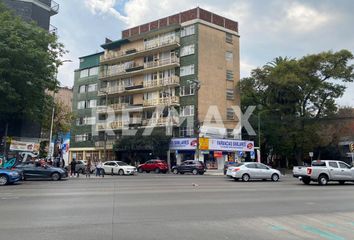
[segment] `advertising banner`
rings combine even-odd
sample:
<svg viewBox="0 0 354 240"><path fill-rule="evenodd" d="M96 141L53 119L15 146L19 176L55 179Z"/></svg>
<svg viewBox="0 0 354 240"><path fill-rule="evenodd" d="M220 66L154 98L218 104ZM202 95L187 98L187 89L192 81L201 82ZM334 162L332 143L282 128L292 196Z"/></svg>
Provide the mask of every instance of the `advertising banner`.
<svg viewBox="0 0 354 240"><path fill-rule="evenodd" d="M236 140L230 139L209 139L209 148L210 150L229 151L248 151L246 152L254 151L254 145L253 141Z"/></svg>
<svg viewBox="0 0 354 240"><path fill-rule="evenodd" d="M38 143L25 142L13 140L11 140L10 149L12 151L32 152L39 152L40 144Z"/></svg>
<svg viewBox="0 0 354 240"><path fill-rule="evenodd" d="M195 150L197 146L197 139L195 138L172 138L171 141L170 146L170 150Z"/></svg>
<svg viewBox="0 0 354 240"><path fill-rule="evenodd" d="M202 150L208 150L209 148L209 138L199 138L199 149Z"/></svg>

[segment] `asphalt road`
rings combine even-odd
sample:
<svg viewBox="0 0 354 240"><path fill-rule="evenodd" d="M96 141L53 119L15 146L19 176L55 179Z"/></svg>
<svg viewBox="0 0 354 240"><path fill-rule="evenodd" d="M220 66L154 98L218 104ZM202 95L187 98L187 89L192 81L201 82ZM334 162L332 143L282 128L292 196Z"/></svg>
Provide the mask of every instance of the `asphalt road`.
<svg viewBox="0 0 354 240"><path fill-rule="evenodd" d="M339 185L333 184L323 187L316 185L305 186L296 179L287 177L278 183L258 181L246 183L233 181L221 176L207 176L143 174L138 176L115 176L102 179L92 178L71 179L59 182L39 181L26 182L16 185L0 187L0 240L55 240L59 239L72 240L107 240L111 239L130 240L184 239L189 240L254 239L320 239L333 240L354 239L354 184Z"/></svg>

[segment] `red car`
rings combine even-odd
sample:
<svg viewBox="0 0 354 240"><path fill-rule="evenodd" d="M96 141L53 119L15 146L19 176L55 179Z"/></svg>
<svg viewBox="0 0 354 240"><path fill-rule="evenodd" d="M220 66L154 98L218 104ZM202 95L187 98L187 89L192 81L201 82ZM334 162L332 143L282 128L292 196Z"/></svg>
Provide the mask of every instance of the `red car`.
<svg viewBox="0 0 354 240"><path fill-rule="evenodd" d="M167 161L159 160L150 160L146 162L145 163L138 166L138 172L141 173L145 171L145 172L150 173L148 172L153 171L156 173L161 173L159 172L166 173L167 173L168 169L168 164L165 162Z"/></svg>

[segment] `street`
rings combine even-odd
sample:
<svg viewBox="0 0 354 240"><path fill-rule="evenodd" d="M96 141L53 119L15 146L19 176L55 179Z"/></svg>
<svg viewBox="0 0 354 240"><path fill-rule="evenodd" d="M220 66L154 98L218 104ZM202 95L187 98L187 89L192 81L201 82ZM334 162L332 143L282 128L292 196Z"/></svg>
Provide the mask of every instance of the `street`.
<svg viewBox="0 0 354 240"><path fill-rule="evenodd" d="M107 176L103 179L99 178L85 179L84 175L77 179L70 179L58 182L46 181L32 181L6 186L0 188L0 239L14 240L21 239L32 240L53 239L102 240L115 239L127 240L178 239L263 239L327 239L331 240L354 239L354 184L339 185L335 183L322 187L315 184L306 186L290 176L285 177L279 182L261 181L247 182L236 182L221 176L204 176L161 174L141 174L137 176Z"/></svg>

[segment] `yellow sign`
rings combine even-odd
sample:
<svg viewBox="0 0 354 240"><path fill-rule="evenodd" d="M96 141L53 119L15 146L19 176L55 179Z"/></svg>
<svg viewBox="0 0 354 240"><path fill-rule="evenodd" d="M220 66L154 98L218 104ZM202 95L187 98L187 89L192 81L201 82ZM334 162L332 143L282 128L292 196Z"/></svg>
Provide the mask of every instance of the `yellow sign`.
<svg viewBox="0 0 354 240"><path fill-rule="evenodd" d="M209 150L209 139L207 138L199 138L199 149L202 150Z"/></svg>
<svg viewBox="0 0 354 240"><path fill-rule="evenodd" d="M354 152L354 143L350 143L352 144L349 144L349 148L350 152Z"/></svg>

